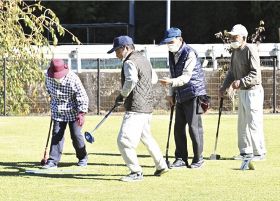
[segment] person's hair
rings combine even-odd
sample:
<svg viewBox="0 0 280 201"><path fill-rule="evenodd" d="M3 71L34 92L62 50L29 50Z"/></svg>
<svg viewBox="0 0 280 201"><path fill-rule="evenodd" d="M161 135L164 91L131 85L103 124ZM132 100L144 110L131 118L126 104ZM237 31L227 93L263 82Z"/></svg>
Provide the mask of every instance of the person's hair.
<svg viewBox="0 0 280 201"><path fill-rule="evenodd" d="M183 38L181 36L177 36L179 37L175 37L178 39L182 41L183 41Z"/></svg>
<svg viewBox="0 0 280 201"><path fill-rule="evenodd" d="M134 44L132 44L124 46L127 47L132 50L135 50L135 48Z"/></svg>

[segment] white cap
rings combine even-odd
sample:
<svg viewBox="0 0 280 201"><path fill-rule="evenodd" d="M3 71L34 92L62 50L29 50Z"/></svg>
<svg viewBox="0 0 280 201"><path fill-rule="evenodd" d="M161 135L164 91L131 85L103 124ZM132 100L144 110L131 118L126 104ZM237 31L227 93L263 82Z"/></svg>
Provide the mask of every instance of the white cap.
<svg viewBox="0 0 280 201"><path fill-rule="evenodd" d="M238 35L247 37L248 36L248 32L246 28L242 25L240 24L236 24L236 26L235 24L230 32L228 32L228 34L233 35Z"/></svg>

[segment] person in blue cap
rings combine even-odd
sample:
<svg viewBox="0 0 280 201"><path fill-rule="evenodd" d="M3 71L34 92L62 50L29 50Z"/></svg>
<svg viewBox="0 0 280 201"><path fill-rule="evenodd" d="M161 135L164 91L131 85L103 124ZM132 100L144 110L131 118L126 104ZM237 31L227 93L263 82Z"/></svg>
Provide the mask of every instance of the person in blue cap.
<svg viewBox="0 0 280 201"><path fill-rule="evenodd" d="M138 160L136 150L135 150L141 140L147 148L153 159L156 167L155 176L160 176L169 170L158 145L151 133L150 126L152 116L153 106L152 84L157 82L157 77L153 73L151 64L146 57L145 58L141 52L135 50L133 40L128 36L119 36L114 39L113 43L113 47L108 53L116 52L116 57L122 60L121 81L122 88L120 93L115 100L116 105L124 105L125 113L119 133L117 141L119 150L127 166L130 170L130 174L119 179L126 182L139 181L143 180L143 172Z"/></svg>
<svg viewBox="0 0 280 201"><path fill-rule="evenodd" d="M165 36L161 44L166 44L169 51L169 68L171 76L159 79L160 83L169 87L169 92L167 96L167 99L170 105L174 105L176 99L176 110L174 130L175 146L176 144L175 155L175 160L171 166L171 168L183 168L181 167L197 168L201 167L204 162L203 157L203 129L201 115L207 108L202 107L201 102L207 103L208 96L206 95L205 78L198 56L197 52L183 41L180 29L172 27L165 32ZM191 163L189 166L188 159L187 141L186 132L186 125L188 125L190 137L192 141L193 153L194 155Z"/></svg>

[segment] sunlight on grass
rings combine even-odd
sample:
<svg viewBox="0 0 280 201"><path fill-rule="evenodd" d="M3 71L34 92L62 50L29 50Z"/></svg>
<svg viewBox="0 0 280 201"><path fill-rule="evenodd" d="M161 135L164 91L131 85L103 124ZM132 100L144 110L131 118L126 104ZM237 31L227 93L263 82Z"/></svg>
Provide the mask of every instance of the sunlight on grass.
<svg viewBox="0 0 280 201"><path fill-rule="evenodd" d="M161 177L154 177L153 173L155 170L153 162L144 146L140 143L137 150L139 157L139 161L143 168L144 178L143 182L125 183L118 181L120 177L129 172L119 153L116 142L119 129L123 116L111 115L94 134L96 141L92 144L87 144L87 150L89 154L89 165L83 168L75 166L77 162L68 129L67 129L64 149L59 168L51 172L45 172L40 169L40 162L43 156L49 125L49 117L1 117L0 126L1 130L0 139L1 148L0 163L0 200L38 200L42 201L49 200L101 200L156 201L182 201L186 200L195 201L204 201L213 200L217 201L234 200L250 200L269 201L278 200L280 190L279 183L280 178L279 174L280 170L279 156L280 150L280 138L279 134L280 126L280 115L265 115L265 136L268 153L266 161L254 162L256 170L239 171L242 162L231 160L232 156L238 154L236 127L237 115L222 115L219 136L217 153L225 160L212 161L207 159L213 153L218 115L203 115L205 148L204 146L204 156L206 160L204 167L198 170L185 169L177 170L171 170ZM163 154L165 154L169 119L169 115L153 115L152 132L160 146ZM87 116L84 131L91 131L104 116ZM169 160L174 161L174 139L172 134L170 139ZM191 158L192 156L191 141L188 136L188 146Z"/></svg>

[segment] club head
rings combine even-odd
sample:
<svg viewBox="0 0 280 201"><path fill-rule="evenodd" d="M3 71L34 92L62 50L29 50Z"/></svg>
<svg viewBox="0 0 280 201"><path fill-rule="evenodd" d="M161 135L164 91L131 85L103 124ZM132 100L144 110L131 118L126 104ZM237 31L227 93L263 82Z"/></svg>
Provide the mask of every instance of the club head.
<svg viewBox="0 0 280 201"><path fill-rule="evenodd" d="M47 162L47 160L43 158L40 163L41 165L45 165Z"/></svg>
<svg viewBox="0 0 280 201"><path fill-rule="evenodd" d="M213 160L218 160L222 157L218 154L211 154L210 158L208 159Z"/></svg>
<svg viewBox="0 0 280 201"><path fill-rule="evenodd" d="M85 132L84 135L87 142L92 143L94 142L94 138L89 132Z"/></svg>
<svg viewBox="0 0 280 201"><path fill-rule="evenodd" d="M170 163L167 159L166 162L167 166L170 170L171 168L170 167Z"/></svg>

